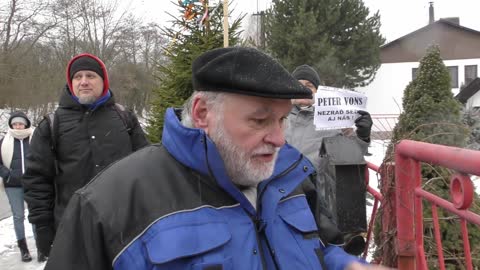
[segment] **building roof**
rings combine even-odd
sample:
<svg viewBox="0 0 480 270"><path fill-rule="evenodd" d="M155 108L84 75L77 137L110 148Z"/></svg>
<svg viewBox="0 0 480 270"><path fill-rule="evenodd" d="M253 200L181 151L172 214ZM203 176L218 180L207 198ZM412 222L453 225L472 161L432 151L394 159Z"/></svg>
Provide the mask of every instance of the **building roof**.
<svg viewBox="0 0 480 270"><path fill-rule="evenodd" d="M462 88L458 94L454 97L457 99L462 103L464 104L474 95L480 90L480 78L476 77L478 78L475 79L466 86Z"/></svg>
<svg viewBox="0 0 480 270"><path fill-rule="evenodd" d="M425 26L404 36L397 39L382 46L380 50L380 59L382 64L389 63L418 62L425 55L426 51L430 46L435 45L439 47L441 56L443 60L480 59L480 32L457 24L459 18L451 18L449 19L441 19Z"/></svg>
<svg viewBox="0 0 480 270"><path fill-rule="evenodd" d="M407 34L388 43L381 46L381 49L388 47L403 40L414 36L430 29L439 25L445 25L451 27L456 28L460 30L469 32L474 34L478 34L480 37L480 31L479 31L466 27L460 25L447 19L440 19L432 23L427 25L414 31Z"/></svg>

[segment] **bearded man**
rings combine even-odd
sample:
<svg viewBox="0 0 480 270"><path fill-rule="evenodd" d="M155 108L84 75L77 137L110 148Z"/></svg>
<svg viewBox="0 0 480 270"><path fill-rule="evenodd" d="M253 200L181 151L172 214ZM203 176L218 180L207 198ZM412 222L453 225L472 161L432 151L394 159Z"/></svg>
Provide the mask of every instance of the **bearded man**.
<svg viewBox="0 0 480 270"><path fill-rule="evenodd" d="M73 57L67 64L66 73L67 84L61 93L58 109L40 122L32 137L29 153L26 157L25 172L22 179L22 183L25 190L25 200L28 204L29 210L29 222L35 225L37 248L43 254L48 257L56 230L62 218L64 210L75 191L81 188L86 184L99 172L106 168L111 163L149 144L135 114L116 103L113 92L110 88L110 82L106 66L97 56L87 53L83 53Z"/></svg>
<svg viewBox="0 0 480 270"><path fill-rule="evenodd" d="M256 49L236 47L211 50L198 57L193 64L193 86L195 91L182 110L170 108L166 112L162 144L147 147L115 163L73 196L58 232L46 269L197 269L201 270L246 269L376 269L347 254L339 247L328 244L328 239L337 236L338 232L323 214L313 177L314 166L296 150L284 142L285 119L291 110L291 98L311 98L311 92L305 88L274 60Z"/></svg>

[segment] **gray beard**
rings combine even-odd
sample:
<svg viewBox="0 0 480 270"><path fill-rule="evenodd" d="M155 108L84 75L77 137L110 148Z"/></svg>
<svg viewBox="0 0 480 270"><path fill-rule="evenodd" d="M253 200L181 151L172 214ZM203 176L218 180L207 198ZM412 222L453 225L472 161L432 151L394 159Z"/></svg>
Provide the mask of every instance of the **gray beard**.
<svg viewBox="0 0 480 270"><path fill-rule="evenodd" d="M255 150L254 152L261 153L270 153L274 152L274 157L272 161L264 164L260 164L251 160L251 153L246 152L233 142L230 135L226 133L221 119L219 118L218 129L209 135L212 140L215 144L223 160L228 175L234 184L250 187L255 186L264 180L269 178L273 173L274 167L279 149L271 145L266 144Z"/></svg>
<svg viewBox="0 0 480 270"><path fill-rule="evenodd" d="M92 96L80 96L82 97L78 97L78 100L80 104L87 105L93 104L97 99L96 97Z"/></svg>

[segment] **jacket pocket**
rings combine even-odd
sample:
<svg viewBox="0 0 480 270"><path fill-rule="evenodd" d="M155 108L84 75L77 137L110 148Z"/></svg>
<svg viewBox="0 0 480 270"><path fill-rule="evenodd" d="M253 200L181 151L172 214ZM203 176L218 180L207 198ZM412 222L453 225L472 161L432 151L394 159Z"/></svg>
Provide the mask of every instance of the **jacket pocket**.
<svg viewBox="0 0 480 270"><path fill-rule="evenodd" d="M280 213L280 217L288 224L292 227L301 232L304 233L316 232L317 230L313 215L310 210L311 209L305 208L289 213Z"/></svg>
<svg viewBox="0 0 480 270"><path fill-rule="evenodd" d="M285 265L285 269L323 269L321 266L316 254L314 250L321 248L321 242L318 234L318 230L312 213L308 207L304 206L289 208L287 212L285 208L279 211L279 216L282 222L279 226L283 234L283 238L276 238L277 247L276 248L276 253L280 264Z"/></svg>
<svg viewBox="0 0 480 270"><path fill-rule="evenodd" d="M224 247L230 240L232 236L226 223L218 222L212 223L193 224L179 226L169 229L160 231L156 235L144 242L149 260L158 269L183 269L206 270L211 269L226 270L231 269L231 260L225 252Z"/></svg>
<svg viewBox="0 0 480 270"><path fill-rule="evenodd" d="M304 240L317 239L323 244L320 239L317 226L314 218L312 213L309 208L304 208L298 210L294 212L286 213L280 213L281 219L296 231Z"/></svg>

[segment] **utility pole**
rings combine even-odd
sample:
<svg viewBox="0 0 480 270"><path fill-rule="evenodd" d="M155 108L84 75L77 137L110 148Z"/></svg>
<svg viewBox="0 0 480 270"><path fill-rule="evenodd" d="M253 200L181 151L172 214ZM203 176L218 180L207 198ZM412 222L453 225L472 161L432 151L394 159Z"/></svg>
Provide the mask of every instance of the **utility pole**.
<svg viewBox="0 0 480 270"><path fill-rule="evenodd" d="M260 12L256 11L258 12L251 15L253 16L257 16L257 33L259 44L261 49L264 50L266 46L266 44L265 39L266 41L265 32L265 12L263 11Z"/></svg>
<svg viewBox="0 0 480 270"><path fill-rule="evenodd" d="M224 46L225 48L229 46L229 32L228 13L228 0L223 0L223 12L224 18L223 22L224 42Z"/></svg>

